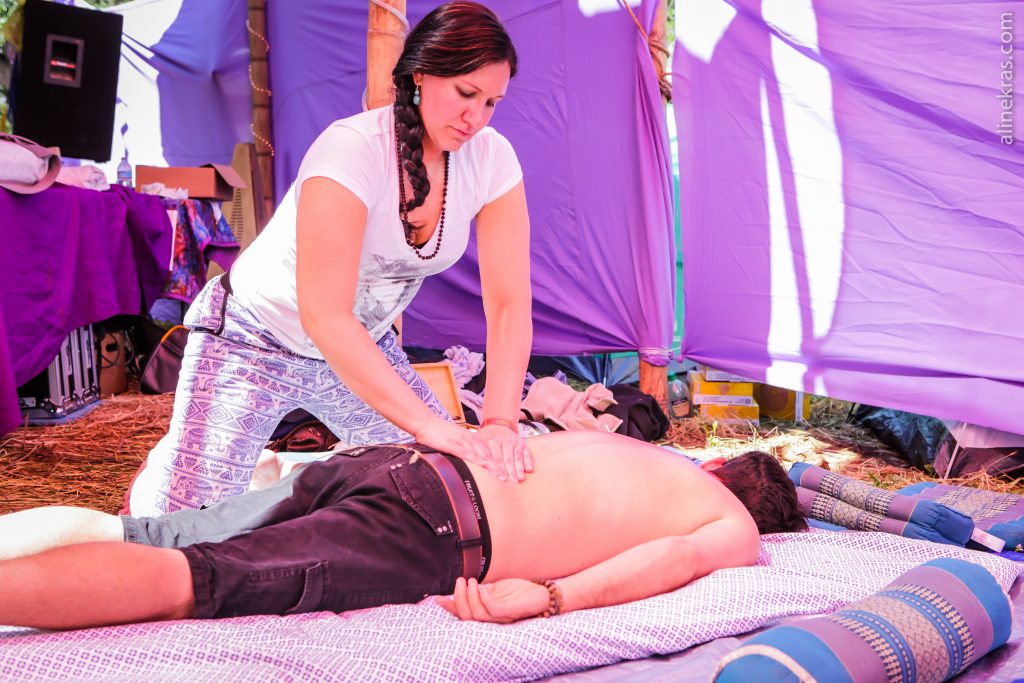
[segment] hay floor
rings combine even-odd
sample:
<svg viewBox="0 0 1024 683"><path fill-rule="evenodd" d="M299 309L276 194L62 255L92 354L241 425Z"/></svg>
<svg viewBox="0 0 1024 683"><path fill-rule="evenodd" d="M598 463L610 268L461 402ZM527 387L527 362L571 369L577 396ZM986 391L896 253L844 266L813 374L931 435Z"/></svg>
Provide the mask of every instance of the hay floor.
<svg viewBox="0 0 1024 683"><path fill-rule="evenodd" d="M120 508L124 490L147 454L164 434L170 415L174 395L144 396L135 390L107 399L89 414L66 425L47 427L23 427L0 439L0 514L42 505L78 505L115 513ZM762 421L762 425L718 425L691 419L675 422L665 442L702 452L729 456L756 449L772 453L785 463L806 461L891 489L933 478L904 464L894 452L877 441L866 429L844 423L850 404L838 400L814 399L809 424ZM1024 483L977 475L948 482L1024 495Z"/></svg>
<svg viewBox="0 0 1024 683"><path fill-rule="evenodd" d="M0 439L0 514L43 505L70 505L91 507L114 514L121 506L124 491L149 451L165 433L171 414L173 395L147 396L134 390L103 400L99 406L83 417L63 425L40 427L22 427Z"/></svg>

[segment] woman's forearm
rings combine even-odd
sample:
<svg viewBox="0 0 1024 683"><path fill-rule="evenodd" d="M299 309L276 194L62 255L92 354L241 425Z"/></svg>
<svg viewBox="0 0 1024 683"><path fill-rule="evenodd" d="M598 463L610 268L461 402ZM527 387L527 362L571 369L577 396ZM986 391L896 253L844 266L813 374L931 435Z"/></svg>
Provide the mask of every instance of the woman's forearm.
<svg viewBox="0 0 1024 683"><path fill-rule="evenodd" d="M518 419L523 385L532 345L532 322L530 300L509 302L499 305L487 318L487 375L483 418Z"/></svg>
<svg viewBox="0 0 1024 683"><path fill-rule="evenodd" d="M397 426L414 435L438 417L426 406L409 386L397 373L357 319L352 314L335 314L319 318L316 322L305 324L305 330L335 373L351 390L371 407Z"/></svg>

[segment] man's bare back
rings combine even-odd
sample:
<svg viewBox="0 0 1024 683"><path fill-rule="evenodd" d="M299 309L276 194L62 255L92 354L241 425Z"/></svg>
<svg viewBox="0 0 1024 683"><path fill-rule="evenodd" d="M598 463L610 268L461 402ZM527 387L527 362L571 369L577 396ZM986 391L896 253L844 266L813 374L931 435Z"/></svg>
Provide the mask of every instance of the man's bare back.
<svg viewBox="0 0 1024 683"><path fill-rule="evenodd" d="M556 578L573 574L633 547L658 538L684 536L716 520L726 520L736 535L756 539L758 529L742 503L719 481L686 458L650 444L616 434L577 432L561 432L531 439L529 443L536 467L524 483L514 484L501 481L479 467L470 463L487 515L492 541L492 556L487 581L513 577Z"/></svg>

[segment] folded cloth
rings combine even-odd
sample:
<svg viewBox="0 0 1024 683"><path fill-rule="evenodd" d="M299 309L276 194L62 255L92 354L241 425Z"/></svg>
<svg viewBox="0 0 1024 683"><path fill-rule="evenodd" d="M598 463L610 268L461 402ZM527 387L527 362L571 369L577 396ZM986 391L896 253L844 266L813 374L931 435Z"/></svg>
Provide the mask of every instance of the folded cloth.
<svg viewBox="0 0 1024 683"><path fill-rule="evenodd" d="M26 138L0 132L0 187L21 194L33 194L45 190L54 183L61 169L61 161L59 149L55 147L44 147Z"/></svg>
<svg viewBox="0 0 1024 683"><path fill-rule="evenodd" d="M530 387L536 382L538 378L528 371L526 374L521 398L525 398L528 394ZM568 384L568 378L566 374L560 370L558 370L551 376L564 384Z"/></svg>
<svg viewBox="0 0 1024 683"><path fill-rule="evenodd" d="M862 510L891 519L911 522L934 531L951 542L965 546L975 528L970 517L933 501L917 499L883 490L852 478L839 475L806 463L795 463L789 471L789 476L796 486L805 488L840 500Z"/></svg>
<svg viewBox="0 0 1024 683"><path fill-rule="evenodd" d="M47 172L47 162L25 147L12 141L2 140L0 144L0 180L29 184L37 183Z"/></svg>
<svg viewBox="0 0 1024 683"><path fill-rule="evenodd" d="M1013 550L1019 546L1024 547L1024 496L1000 493L962 486L954 486L929 482L921 482L901 488L897 493L921 500L930 500L948 507L970 517L975 522L975 527L995 536L1004 541L1008 549Z"/></svg>
<svg viewBox="0 0 1024 683"><path fill-rule="evenodd" d="M840 500L798 485L797 495L802 514L812 519L859 531L880 531L910 538L960 546L964 546L970 538L970 530L964 536L959 526L933 522L924 524L891 518L861 509Z"/></svg>
<svg viewBox="0 0 1024 683"><path fill-rule="evenodd" d="M188 199L188 189L180 187L170 188L159 182L156 182L143 185L140 189L140 193L157 195L168 199L183 200Z"/></svg>
<svg viewBox="0 0 1024 683"><path fill-rule="evenodd" d="M943 681L955 676L992 650L1001 647L1010 637L1013 611L1006 593L984 566L960 559L935 559L902 574L882 590L831 615L773 627L753 637L721 660L713 680L719 683L755 681L846 681L853 683L884 681Z"/></svg>
<svg viewBox="0 0 1024 683"><path fill-rule="evenodd" d="M537 421L550 420L566 430L583 430L616 431L622 421L615 416L602 414L595 416L592 410L600 413L616 403L611 391L601 384L593 384L581 393L553 377L546 377L538 380L532 384L521 406Z"/></svg>
<svg viewBox="0 0 1024 683"><path fill-rule="evenodd" d="M86 166L70 167L66 166L61 168L56 181L66 185L99 191L107 191L110 187L109 182L101 169L93 165L84 165Z"/></svg>

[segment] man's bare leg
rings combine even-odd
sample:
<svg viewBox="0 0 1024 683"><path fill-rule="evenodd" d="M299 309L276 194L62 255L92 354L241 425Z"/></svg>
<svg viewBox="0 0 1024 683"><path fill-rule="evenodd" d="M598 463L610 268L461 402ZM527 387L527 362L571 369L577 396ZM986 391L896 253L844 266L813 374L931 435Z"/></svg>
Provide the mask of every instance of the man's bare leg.
<svg viewBox="0 0 1024 683"><path fill-rule="evenodd" d="M0 560L4 560L32 555L50 549L74 544L101 541L117 542L123 540L123 525L118 517L87 508L52 506L32 509L0 516Z"/></svg>
<svg viewBox="0 0 1024 683"><path fill-rule="evenodd" d="M193 615L194 599L192 580L187 561L182 551L121 543L89 543L53 549L36 555L0 562L0 624L58 630L138 622L189 618Z"/></svg>

